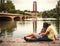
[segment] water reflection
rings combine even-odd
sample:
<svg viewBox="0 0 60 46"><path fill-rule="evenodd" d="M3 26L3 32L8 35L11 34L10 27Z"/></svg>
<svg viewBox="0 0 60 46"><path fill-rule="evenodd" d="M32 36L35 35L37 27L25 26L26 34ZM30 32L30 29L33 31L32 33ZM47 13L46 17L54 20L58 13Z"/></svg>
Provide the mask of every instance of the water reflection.
<svg viewBox="0 0 60 46"><path fill-rule="evenodd" d="M37 30L37 20L33 20L33 32L36 32Z"/></svg>
<svg viewBox="0 0 60 46"><path fill-rule="evenodd" d="M58 24L57 21L58 20L45 20L43 21L42 19L40 20L40 19L36 21L38 22L30 20L25 21L21 21L13 22L12 21L8 22L0 22L0 36L11 37L23 37L28 34L35 32L37 32L37 33L41 31L42 27L44 22L47 22L51 24L54 29L56 31L58 30L58 26L57 25L59 24L59 32L60 30L60 20ZM36 26L36 24L37 24L37 25ZM54 26L55 27L53 27L53 26ZM34 27L35 27L35 28L34 29ZM59 33L60 35L60 32ZM55 33L56 33L56 32L55 32Z"/></svg>
<svg viewBox="0 0 60 46"><path fill-rule="evenodd" d="M13 34L14 28L16 27L16 23L14 22L9 21L7 22L0 22L0 36L5 36L9 35L12 36Z"/></svg>

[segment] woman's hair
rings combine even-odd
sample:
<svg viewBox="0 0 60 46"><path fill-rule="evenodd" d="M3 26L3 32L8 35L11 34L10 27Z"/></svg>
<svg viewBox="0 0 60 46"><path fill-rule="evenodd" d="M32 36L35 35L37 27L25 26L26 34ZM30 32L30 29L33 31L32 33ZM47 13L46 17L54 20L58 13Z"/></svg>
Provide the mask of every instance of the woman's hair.
<svg viewBox="0 0 60 46"><path fill-rule="evenodd" d="M46 28L52 24L49 24L46 22L43 23L43 28Z"/></svg>
<svg viewBox="0 0 60 46"><path fill-rule="evenodd" d="M45 32L50 25L50 23L49 25L46 21L45 23L44 21L42 31L40 32Z"/></svg>

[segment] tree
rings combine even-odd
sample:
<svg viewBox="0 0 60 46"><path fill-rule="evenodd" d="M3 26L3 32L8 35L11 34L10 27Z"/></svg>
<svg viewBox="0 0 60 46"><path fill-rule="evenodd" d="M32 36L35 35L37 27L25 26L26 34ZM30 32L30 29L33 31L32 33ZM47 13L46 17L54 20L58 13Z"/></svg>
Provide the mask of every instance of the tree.
<svg viewBox="0 0 60 46"><path fill-rule="evenodd" d="M6 11L11 12L14 10L15 10L15 6L13 5L12 1L7 1L6 6Z"/></svg>
<svg viewBox="0 0 60 46"><path fill-rule="evenodd" d="M49 17L48 12L49 11L44 11L42 14L43 19L44 18L48 18Z"/></svg>
<svg viewBox="0 0 60 46"><path fill-rule="evenodd" d="M44 11L42 15L42 17L47 18L47 17L51 18L55 18L59 19L60 17L60 0L59 0L56 6L57 7L49 11Z"/></svg>
<svg viewBox="0 0 60 46"><path fill-rule="evenodd" d="M14 14L15 10L15 7L13 3L11 2L13 1L8 1L5 3L0 4L0 11L9 12L13 12Z"/></svg>
<svg viewBox="0 0 60 46"><path fill-rule="evenodd" d="M16 10L15 9L11 9L7 12L12 13L16 13Z"/></svg>
<svg viewBox="0 0 60 46"><path fill-rule="evenodd" d="M0 12L4 11L5 13L6 9L5 3L1 3L3 4L0 4Z"/></svg>
<svg viewBox="0 0 60 46"><path fill-rule="evenodd" d="M57 17L59 20L60 14L60 0L59 0L57 6L56 7L58 16Z"/></svg>
<svg viewBox="0 0 60 46"><path fill-rule="evenodd" d="M40 12L39 14L38 12L38 17L42 17L42 12Z"/></svg>

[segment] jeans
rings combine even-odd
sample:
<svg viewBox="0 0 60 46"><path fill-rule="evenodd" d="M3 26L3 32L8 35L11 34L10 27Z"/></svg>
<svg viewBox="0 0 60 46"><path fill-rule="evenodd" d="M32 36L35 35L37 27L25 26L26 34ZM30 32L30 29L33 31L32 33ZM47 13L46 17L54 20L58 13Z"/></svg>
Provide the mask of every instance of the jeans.
<svg viewBox="0 0 60 46"><path fill-rule="evenodd" d="M41 38L36 39L39 41L53 41L47 37L49 36L44 36Z"/></svg>
<svg viewBox="0 0 60 46"><path fill-rule="evenodd" d="M29 42L38 41L54 41L50 39L46 36L38 38L36 38L26 39L28 38L24 37L25 40Z"/></svg>

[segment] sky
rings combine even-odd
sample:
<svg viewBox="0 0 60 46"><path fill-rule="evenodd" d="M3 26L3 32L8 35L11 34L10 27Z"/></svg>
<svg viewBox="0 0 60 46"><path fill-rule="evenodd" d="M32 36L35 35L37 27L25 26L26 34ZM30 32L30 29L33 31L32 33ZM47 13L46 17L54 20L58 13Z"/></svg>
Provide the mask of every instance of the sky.
<svg viewBox="0 0 60 46"><path fill-rule="evenodd" d="M33 9L33 1L36 1L37 3L37 11L41 11L50 10L56 7L57 3L58 0L12 0L17 10L24 10L22 11L27 10L28 10L32 11Z"/></svg>

